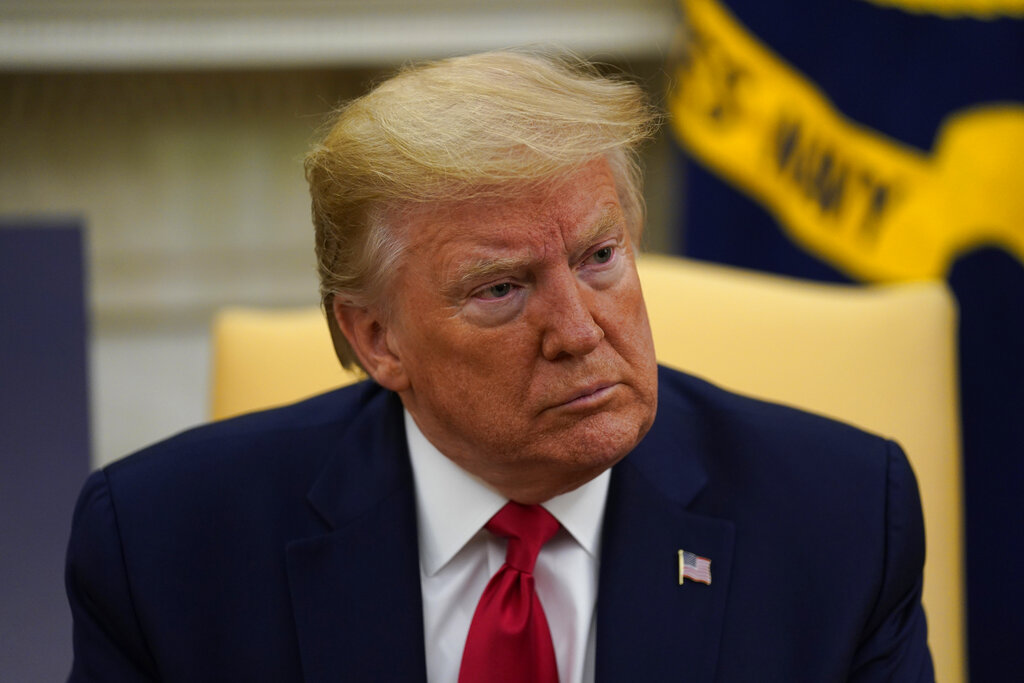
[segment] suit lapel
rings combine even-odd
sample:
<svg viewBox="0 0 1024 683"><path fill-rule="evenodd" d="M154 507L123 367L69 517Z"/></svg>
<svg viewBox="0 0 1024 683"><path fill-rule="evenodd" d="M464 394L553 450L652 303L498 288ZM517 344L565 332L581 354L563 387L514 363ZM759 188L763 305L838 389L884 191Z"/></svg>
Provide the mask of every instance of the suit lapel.
<svg viewBox="0 0 1024 683"><path fill-rule="evenodd" d="M664 399L658 413L672 417L658 421L640 445L621 463L613 469L603 531L597 619L596 676L598 683L628 680L685 680L692 683L710 683L714 678L732 562L734 531L732 522L701 515L687 510L708 480L702 459L707 456L698 436L700 432L685 407L666 405ZM711 560L712 583L678 582L678 552L681 548Z"/></svg>
<svg viewBox="0 0 1024 683"><path fill-rule="evenodd" d="M345 680L374 681L425 681L425 666L419 564L413 481L407 453L400 403L387 391L372 398L365 411L338 443L338 451L309 494L310 503L331 529L323 535L294 541L287 546L287 569L305 681L312 683Z"/></svg>

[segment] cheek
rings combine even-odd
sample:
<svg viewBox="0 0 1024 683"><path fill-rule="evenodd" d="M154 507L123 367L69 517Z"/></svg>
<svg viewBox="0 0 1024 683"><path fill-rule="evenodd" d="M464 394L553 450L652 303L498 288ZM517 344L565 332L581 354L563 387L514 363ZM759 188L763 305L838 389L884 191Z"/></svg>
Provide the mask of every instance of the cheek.
<svg viewBox="0 0 1024 683"><path fill-rule="evenodd" d="M649 321L640 285L634 274L633 280L612 294L612 303L609 309L610 315L606 317L608 325L614 332L613 337L617 339L628 349L637 354L645 353L653 355L653 346Z"/></svg>
<svg viewBox="0 0 1024 683"><path fill-rule="evenodd" d="M457 403L460 397L483 397L492 405L517 400L528 384L530 371L536 354L536 347L526 330L503 328L500 332L475 328L467 329L454 318L443 321L427 321L420 323L421 333L407 340L408 360L405 364L414 385L431 383L433 392L444 395L449 402Z"/></svg>

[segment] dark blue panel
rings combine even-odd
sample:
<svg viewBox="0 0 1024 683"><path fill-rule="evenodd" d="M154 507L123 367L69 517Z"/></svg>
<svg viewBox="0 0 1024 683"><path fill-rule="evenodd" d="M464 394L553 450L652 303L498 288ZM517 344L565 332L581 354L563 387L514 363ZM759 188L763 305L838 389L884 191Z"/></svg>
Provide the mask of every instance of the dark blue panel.
<svg viewBox="0 0 1024 683"><path fill-rule="evenodd" d="M70 669L71 616L63 591L63 560L75 497L89 468L89 427L86 352L87 322L85 305L82 232L78 223L66 221L16 226L10 222L0 223L0 681L43 681L64 679Z"/></svg>
<svg viewBox="0 0 1024 683"><path fill-rule="evenodd" d="M1007 681L1017 679L1024 670L1024 581L1024 385L1024 265L999 249L984 249L959 259L948 279L960 305L960 353L963 436L971 451L964 463L966 513L968 590L971 675L974 681Z"/></svg>

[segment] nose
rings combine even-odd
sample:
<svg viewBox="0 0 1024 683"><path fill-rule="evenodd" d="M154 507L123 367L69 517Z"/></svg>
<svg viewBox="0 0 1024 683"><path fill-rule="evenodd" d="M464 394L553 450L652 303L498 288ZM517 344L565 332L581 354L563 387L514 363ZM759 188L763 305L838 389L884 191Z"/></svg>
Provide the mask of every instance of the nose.
<svg viewBox="0 0 1024 683"><path fill-rule="evenodd" d="M587 355L594 350L605 336L604 331L593 316L594 294L570 272L552 284L548 297L537 303L542 307L543 333L541 341L541 351L544 358L551 361L566 357L579 357Z"/></svg>

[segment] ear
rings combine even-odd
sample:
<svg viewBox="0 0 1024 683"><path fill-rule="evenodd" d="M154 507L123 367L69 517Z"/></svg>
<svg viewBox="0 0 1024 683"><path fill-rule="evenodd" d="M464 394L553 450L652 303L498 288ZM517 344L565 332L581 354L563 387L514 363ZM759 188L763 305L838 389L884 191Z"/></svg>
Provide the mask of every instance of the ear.
<svg viewBox="0 0 1024 683"><path fill-rule="evenodd" d="M334 297L332 303L332 312L340 329L352 347L364 369L379 385L396 392L401 392L409 388L409 381L400 358L389 339L387 323L379 312L374 309L356 306Z"/></svg>

